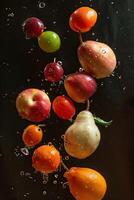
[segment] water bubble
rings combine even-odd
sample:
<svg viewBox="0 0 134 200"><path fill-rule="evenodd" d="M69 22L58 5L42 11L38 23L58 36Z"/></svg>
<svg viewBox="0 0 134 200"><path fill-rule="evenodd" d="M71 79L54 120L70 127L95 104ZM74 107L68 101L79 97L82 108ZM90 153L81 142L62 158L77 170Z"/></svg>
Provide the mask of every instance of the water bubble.
<svg viewBox="0 0 134 200"><path fill-rule="evenodd" d="M119 14L119 11L117 9L116 14Z"/></svg>
<svg viewBox="0 0 134 200"><path fill-rule="evenodd" d="M61 135L61 139L64 139L64 135Z"/></svg>
<svg viewBox="0 0 134 200"><path fill-rule="evenodd" d="M114 3L112 0L111 5L114 5L115 2Z"/></svg>
<svg viewBox="0 0 134 200"><path fill-rule="evenodd" d="M45 8L46 4L45 2L39 2L39 8L42 8L40 9Z"/></svg>
<svg viewBox="0 0 134 200"><path fill-rule="evenodd" d="M79 72L83 72L84 71L83 68L79 68Z"/></svg>
<svg viewBox="0 0 134 200"><path fill-rule="evenodd" d="M48 145L51 146L52 146L52 142L48 142Z"/></svg>
<svg viewBox="0 0 134 200"><path fill-rule="evenodd" d="M126 90L126 86L124 86L123 89L124 92Z"/></svg>
<svg viewBox="0 0 134 200"><path fill-rule="evenodd" d="M57 179L58 178L58 174L56 174L53 176Z"/></svg>
<svg viewBox="0 0 134 200"><path fill-rule="evenodd" d="M8 17L14 17L14 13L12 13L14 12L10 13L9 12Z"/></svg>
<svg viewBox="0 0 134 200"><path fill-rule="evenodd" d="M57 184L57 180L55 180L54 179L53 184Z"/></svg>
<svg viewBox="0 0 134 200"><path fill-rule="evenodd" d="M96 33L92 32L92 36L95 36L95 34Z"/></svg>
<svg viewBox="0 0 134 200"><path fill-rule="evenodd" d="M67 156L66 155L65 160L69 160L69 156Z"/></svg>
<svg viewBox="0 0 134 200"><path fill-rule="evenodd" d="M24 176L25 174L25 172L24 171L20 171L20 176Z"/></svg>
<svg viewBox="0 0 134 200"><path fill-rule="evenodd" d="M58 61L57 64L62 65L62 61Z"/></svg>
<svg viewBox="0 0 134 200"><path fill-rule="evenodd" d="M65 189L66 189L66 188L68 184L68 182L64 182L66 183L62 183L62 188Z"/></svg>
<svg viewBox="0 0 134 200"><path fill-rule="evenodd" d="M43 181L42 183L45 184L47 184L49 179L48 174L43 173L42 175Z"/></svg>
<svg viewBox="0 0 134 200"><path fill-rule="evenodd" d="M104 49L102 49L102 53L105 54L106 52L106 50Z"/></svg>
<svg viewBox="0 0 134 200"><path fill-rule="evenodd" d="M29 150L25 147L23 148L20 149L20 150L22 154L27 156L28 154L29 156Z"/></svg>
<svg viewBox="0 0 134 200"><path fill-rule="evenodd" d="M44 190L43 193L44 196L48 193Z"/></svg>
<svg viewBox="0 0 134 200"><path fill-rule="evenodd" d="M53 21L54 26L56 23L56 21Z"/></svg>

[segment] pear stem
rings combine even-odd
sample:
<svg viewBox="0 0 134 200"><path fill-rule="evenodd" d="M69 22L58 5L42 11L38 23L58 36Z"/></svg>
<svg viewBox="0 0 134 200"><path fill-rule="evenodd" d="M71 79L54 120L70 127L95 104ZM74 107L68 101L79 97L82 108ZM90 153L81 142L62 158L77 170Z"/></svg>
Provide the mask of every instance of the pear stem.
<svg viewBox="0 0 134 200"><path fill-rule="evenodd" d="M70 170L69 169L65 164L63 161L64 160L61 160L61 164L66 171Z"/></svg>
<svg viewBox="0 0 134 200"><path fill-rule="evenodd" d="M88 99L87 102L86 110L88 111L90 107L90 103Z"/></svg>
<svg viewBox="0 0 134 200"><path fill-rule="evenodd" d="M84 43L83 42L83 40L81 32L79 32L79 36L80 44Z"/></svg>

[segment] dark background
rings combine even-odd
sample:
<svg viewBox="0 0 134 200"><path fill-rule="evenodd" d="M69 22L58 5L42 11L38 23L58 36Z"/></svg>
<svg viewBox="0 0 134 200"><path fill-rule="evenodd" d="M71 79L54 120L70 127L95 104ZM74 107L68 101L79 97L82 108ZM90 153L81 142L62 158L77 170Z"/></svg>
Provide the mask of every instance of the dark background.
<svg viewBox="0 0 134 200"><path fill-rule="evenodd" d="M134 184L133 180L134 176L133 170L134 166L132 161L133 155L134 127L134 0L95 0L44 0L45 4L40 4L41 1L31 0L0 0L0 35L0 106L0 114L1 118L0 123L0 200L44 200L54 200L58 199L65 200L74 200L70 194L68 188L64 188L63 183L67 181L62 177L64 170L50 175L49 180L47 184L43 184L41 173L35 173L31 165L31 157L33 150L31 150L29 156L24 156L19 149L24 146L21 139L21 135L24 129L30 122L21 119L16 112L15 103L15 99L19 92L26 88L33 87L44 89L48 92L51 100L59 94L66 94L64 90L63 84L55 86L45 82L42 72L46 64L52 61L54 57L63 62L63 66L66 74L77 71L80 67L77 57L76 51L79 44L78 35L69 29L68 23L69 15L77 8L83 5L87 5L93 7L98 13L98 21L95 27L89 32L83 35L84 40L91 39L104 42L111 46L117 55L118 66L114 73L111 77L98 81L98 90L92 99L91 110L96 115L108 120L113 119L113 124L107 129L100 127L102 140L99 147L94 154L87 159L81 160L66 157L63 146L63 141L61 136L72 122L65 122L57 118L52 111L50 119L46 120L45 136L42 143L53 142L57 148L59 148L68 167L75 166L80 166L94 168L104 175L107 181L108 189L104 199L107 200L133 200L134 196L133 188ZM49 54L44 53L38 46L37 40L26 40L22 31L21 26L22 22L27 18L32 16L38 17L43 20L48 29L55 31L61 36L62 44L61 48L57 53ZM85 105L76 104L77 112L85 108Z"/></svg>

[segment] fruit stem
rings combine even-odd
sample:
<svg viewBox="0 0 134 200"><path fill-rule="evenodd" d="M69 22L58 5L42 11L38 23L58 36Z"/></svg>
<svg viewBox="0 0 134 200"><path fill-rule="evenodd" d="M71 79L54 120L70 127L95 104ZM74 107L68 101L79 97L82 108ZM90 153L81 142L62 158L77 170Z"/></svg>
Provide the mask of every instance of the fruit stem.
<svg viewBox="0 0 134 200"><path fill-rule="evenodd" d="M87 102L86 110L89 111L90 105L90 103L88 99Z"/></svg>
<svg viewBox="0 0 134 200"><path fill-rule="evenodd" d="M55 56L53 62L56 63L56 58Z"/></svg>
<svg viewBox="0 0 134 200"><path fill-rule="evenodd" d="M45 127L47 125L43 124L38 124L39 127Z"/></svg>
<svg viewBox="0 0 134 200"><path fill-rule="evenodd" d="M84 43L83 42L83 40L81 32L79 32L79 36L80 44Z"/></svg>
<svg viewBox="0 0 134 200"><path fill-rule="evenodd" d="M61 160L61 164L66 171L70 170L69 169L65 164L63 161L64 160Z"/></svg>

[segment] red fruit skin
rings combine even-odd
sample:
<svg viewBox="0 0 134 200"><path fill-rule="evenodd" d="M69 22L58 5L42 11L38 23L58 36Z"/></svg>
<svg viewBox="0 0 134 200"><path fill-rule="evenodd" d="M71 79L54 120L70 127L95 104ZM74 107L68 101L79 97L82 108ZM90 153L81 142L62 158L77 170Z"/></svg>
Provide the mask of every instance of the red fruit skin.
<svg viewBox="0 0 134 200"><path fill-rule="evenodd" d="M82 43L79 47L77 53L78 53L78 57L81 65L85 71L94 77L98 79L100 78L104 78L110 75L114 70L116 66L116 57L112 49L107 45L106 44L94 41L84 41L86 42L82 42Z"/></svg>
<svg viewBox="0 0 134 200"><path fill-rule="evenodd" d="M34 38L38 37L44 30L45 28L43 22L39 19L35 17L32 17L27 19L23 22L22 26L23 30L26 35L26 37L27 39Z"/></svg>
<svg viewBox="0 0 134 200"><path fill-rule="evenodd" d="M90 76L84 73L75 73L71 74L65 79L64 84L66 90L68 94L72 99L78 103L83 103L94 94L97 88L97 85L95 79L94 79Z"/></svg>
<svg viewBox="0 0 134 200"><path fill-rule="evenodd" d="M18 96L16 100L16 107L18 112L21 117L30 121L35 122L40 122L44 120L49 116L51 107L51 103L47 94L39 89L30 88L21 92Z"/></svg>
<svg viewBox="0 0 134 200"><path fill-rule="evenodd" d="M75 115L76 111L74 104L69 98L63 95L61 96L57 96L54 100L52 104L52 107L57 116L62 119L67 120L71 119L74 115Z"/></svg>
<svg viewBox="0 0 134 200"><path fill-rule="evenodd" d="M81 7L79 8L72 13L69 20L69 24L71 29L76 32L84 32L82 33L89 31L95 24L97 20L97 14L95 10L89 7Z"/></svg>
<svg viewBox="0 0 134 200"><path fill-rule="evenodd" d="M60 80L62 77L64 73L64 71L61 65L57 62L58 63L54 62L52 63L48 63L44 69L44 75L47 80L51 82L56 82L60 81Z"/></svg>

